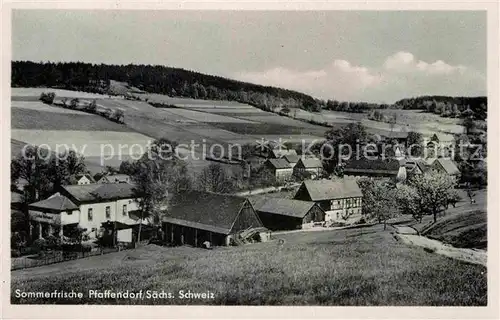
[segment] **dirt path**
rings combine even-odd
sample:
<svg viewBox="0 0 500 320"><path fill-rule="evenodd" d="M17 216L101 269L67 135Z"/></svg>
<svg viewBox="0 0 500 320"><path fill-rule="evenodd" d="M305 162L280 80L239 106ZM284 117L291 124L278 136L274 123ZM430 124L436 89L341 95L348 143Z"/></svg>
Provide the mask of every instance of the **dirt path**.
<svg viewBox="0 0 500 320"><path fill-rule="evenodd" d="M474 249L456 248L436 240L430 239L426 237L413 234L403 234L395 233L394 236L398 241L402 241L409 245L423 247L426 251L443 255L447 257L471 263L486 266L487 262L487 251L478 249Z"/></svg>

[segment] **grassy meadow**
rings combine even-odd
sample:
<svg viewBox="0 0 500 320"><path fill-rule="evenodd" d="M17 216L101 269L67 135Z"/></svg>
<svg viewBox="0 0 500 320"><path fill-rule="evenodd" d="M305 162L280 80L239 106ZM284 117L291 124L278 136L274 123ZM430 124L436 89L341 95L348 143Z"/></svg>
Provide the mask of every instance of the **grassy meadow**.
<svg viewBox="0 0 500 320"><path fill-rule="evenodd" d="M420 248L409 247L395 240L389 230L385 231L380 224L372 227L346 230L290 233L278 236L285 242L281 245L274 241L237 247L217 248L209 250L186 247L167 248L151 245L133 250L12 272L11 290L35 291L72 290L83 292L86 297L81 300L59 300L58 303L85 304L200 304L223 305L395 305L447 306L454 305L470 306L487 305L487 276L485 267L464 263L426 252ZM93 299L87 296L88 289L111 290L116 291L163 290L174 293L174 299L142 300ZM214 300L178 299L178 290L214 293ZM11 302L15 304L29 303L34 304L55 303L49 299L21 299L12 295Z"/></svg>

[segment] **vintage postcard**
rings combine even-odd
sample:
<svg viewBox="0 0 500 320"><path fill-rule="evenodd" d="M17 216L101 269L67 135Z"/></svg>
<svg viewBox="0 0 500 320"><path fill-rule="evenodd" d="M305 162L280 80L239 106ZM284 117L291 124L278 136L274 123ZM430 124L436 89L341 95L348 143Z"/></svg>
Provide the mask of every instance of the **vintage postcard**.
<svg viewBox="0 0 500 320"><path fill-rule="evenodd" d="M346 3L237 6L205 3L149 5L131 4L7 4L3 10L3 112L5 153L2 165L4 207L10 194L10 206L3 214L4 317L58 317L56 310L82 304L105 317L208 317L208 313L220 317L311 317L314 311L321 318L498 317L498 280L491 276L498 271L498 224L492 196L494 151L487 133L498 102L498 5L446 3L434 7L383 4L350 6ZM88 313L67 312L64 317L97 317ZM427 314L400 307L425 307ZM395 309L360 309L375 306ZM52 312L42 305L56 305ZM458 311L445 307L466 307Z"/></svg>

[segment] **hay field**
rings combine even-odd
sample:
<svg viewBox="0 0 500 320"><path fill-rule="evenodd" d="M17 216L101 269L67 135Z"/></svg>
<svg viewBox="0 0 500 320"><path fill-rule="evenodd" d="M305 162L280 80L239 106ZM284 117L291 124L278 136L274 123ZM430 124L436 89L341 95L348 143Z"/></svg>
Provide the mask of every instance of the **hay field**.
<svg viewBox="0 0 500 320"><path fill-rule="evenodd" d="M105 95L85 92L77 91L73 91L61 89L45 88L11 88L11 97L38 97L44 92L54 92L56 95L56 97L76 98L89 99L108 98L111 96Z"/></svg>
<svg viewBox="0 0 500 320"><path fill-rule="evenodd" d="M238 106L248 106L248 105L233 101L204 100L195 99L178 97L170 97L166 95L158 94L149 93L145 94L133 94L138 97L139 97L143 100L147 99L152 102L168 104L185 107L187 108L191 107L198 108L205 106L213 107L215 106L220 107L227 106L231 107Z"/></svg>
<svg viewBox="0 0 500 320"><path fill-rule="evenodd" d="M48 105L43 103L39 101L34 102L26 101L11 101L11 108L18 108L28 110L45 112L56 113L67 114L88 115L88 113L76 110L62 108L60 107Z"/></svg>
<svg viewBox="0 0 500 320"><path fill-rule="evenodd" d="M179 116L200 122L215 123L253 123L252 121L246 120L225 116L205 112L193 111L195 110L181 109L169 108L167 109L162 109L165 114L170 114Z"/></svg>
<svg viewBox="0 0 500 320"><path fill-rule="evenodd" d="M120 155L118 154L128 155L143 152L151 138L139 133L131 132L98 131L70 130L53 130L15 129L11 129L11 138L34 145L45 145L53 151L62 151L67 148L72 149L85 156L108 156L113 154Z"/></svg>

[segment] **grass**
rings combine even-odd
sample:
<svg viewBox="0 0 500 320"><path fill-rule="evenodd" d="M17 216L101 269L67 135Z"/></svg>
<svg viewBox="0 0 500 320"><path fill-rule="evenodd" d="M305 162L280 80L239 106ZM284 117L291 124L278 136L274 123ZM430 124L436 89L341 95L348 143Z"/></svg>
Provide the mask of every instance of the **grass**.
<svg viewBox="0 0 500 320"><path fill-rule="evenodd" d="M242 247L218 248L211 251L184 247L174 248L165 248L153 246L49 266L12 272L11 293L16 290L33 291L73 290L83 292L85 297L81 300L59 300L58 303L105 304L184 304L241 305L423 305L431 306L444 305L487 305L487 284L486 269L480 266L463 263L407 246L394 240L389 232L384 232L381 225L368 228L334 231L292 233L279 236L286 242L279 246L275 241ZM159 300L111 299L106 300L89 298L87 294L89 289L111 290L116 291L163 290L174 293L174 299ZM213 292L216 298L206 300L180 299L176 296L179 290L190 290L196 292ZM11 302L15 304L29 303L33 304L54 303L51 299L40 298L22 299L12 295Z"/></svg>
<svg viewBox="0 0 500 320"><path fill-rule="evenodd" d="M430 238L438 240L449 244L455 247L466 248L470 248L487 249L487 216L486 211L480 210L476 210L460 214L455 214L439 220L434 224L422 231L422 234Z"/></svg>
<svg viewBox="0 0 500 320"><path fill-rule="evenodd" d="M46 88L11 88L11 96L17 100L32 101L29 97L35 97L38 99L43 92L54 92L56 95L56 97L77 98L91 99L98 98L106 98L109 96L104 95L85 92L60 89Z"/></svg>
<svg viewBox="0 0 500 320"><path fill-rule="evenodd" d="M84 114L62 113L43 111L21 108L11 108L11 128L16 129L43 130L72 130L95 131L110 131L127 132L132 131L124 125L113 122L96 115Z"/></svg>
<svg viewBox="0 0 500 320"><path fill-rule="evenodd" d="M237 133L241 134L256 135L270 135L277 134L275 135L298 134L314 135L317 136L322 137L327 130L326 128L320 127L302 127L279 124L280 123L211 123L215 127Z"/></svg>

